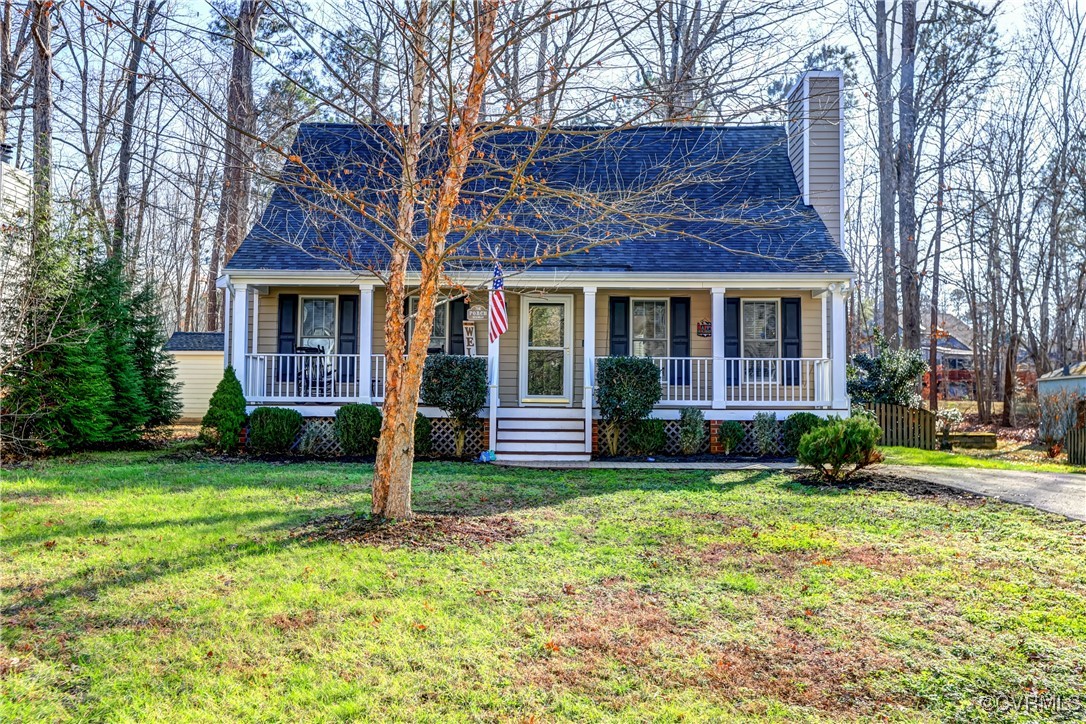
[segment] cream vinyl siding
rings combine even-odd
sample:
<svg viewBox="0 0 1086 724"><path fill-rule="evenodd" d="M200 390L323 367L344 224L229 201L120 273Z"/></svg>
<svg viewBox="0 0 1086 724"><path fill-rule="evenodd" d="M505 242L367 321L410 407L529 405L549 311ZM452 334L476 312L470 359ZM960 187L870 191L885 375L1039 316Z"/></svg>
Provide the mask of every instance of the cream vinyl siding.
<svg viewBox="0 0 1086 724"><path fill-rule="evenodd" d="M171 353L176 363L176 379L180 387L180 397L182 404L181 419L185 421L199 421L207 411L209 401L215 389L223 377L223 352L194 352L176 351Z"/></svg>

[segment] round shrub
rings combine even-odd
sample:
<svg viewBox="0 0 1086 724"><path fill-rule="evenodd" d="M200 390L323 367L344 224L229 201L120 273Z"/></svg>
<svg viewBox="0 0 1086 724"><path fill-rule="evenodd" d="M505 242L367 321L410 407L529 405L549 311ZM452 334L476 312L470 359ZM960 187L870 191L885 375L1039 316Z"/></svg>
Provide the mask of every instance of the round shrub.
<svg viewBox="0 0 1086 724"><path fill-rule="evenodd" d="M637 455L652 455L663 449L666 444L666 436L664 420L647 418L634 422L629 431L629 444L633 453Z"/></svg>
<svg viewBox="0 0 1086 724"><path fill-rule="evenodd" d="M787 454L793 455L797 453L800 439L808 432L818 426L824 424L825 420L817 415L807 412L798 412L789 416L782 425L782 434L784 446Z"/></svg>
<svg viewBox="0 0 1086 724"><path fill-rule="evenodd" d="M237 451L240 443L240 436L246 421L246 403L240 383L232 367L228 366L224 371L224 375L211 398L208 409L202 421L200 435L201 441L220 452L232 453Z"/></svg>
<svg viewBox="0 0 1086 724"><path fill-rule="evenodd" d="M382 418L380 410L374 405L353 403L341 406L336 412L334 426L335 437L346 455L371 455L376 452L377 438L380 433Z"/></svg>
<svg viewBox="0 0 1086 724"><path fill-rule="evenodd" d="M858 470L881 461L882 457L876 446L882 434L882 430L872 418L860 416L846 419L834 418L806 433L801 439L798 450L797 458L800 463L813 467L825 480L835 483L846 480Z"/></svg>
<svg viewBox="0 0 1086 724"><path fill-rule="evenodd" d="M679 444L681 452L685 455L693 455L701 452L705 443L706 435L704 413L698 408L689 407L681 409L679 424Z"/></svg>
<svg viewBox="0 0 1086 724"><path fill-rule="evenodd" d="M430 454L432 447L432 441L431 437L432 429L432 421L421 413L416 413L414 432L414 452L416 456L426 456Z"/></svg>
<svg viewBox="0 0 1086 724"><path fill-rule="evenodd" d="M597 360L596 372L597 388L597 402L611 456L617 454L619 426L631 425L649 415L662 396L659 369L651 359L632 357L608 357Z"/></svg>
<svg viewBox="0 0 1086 724"><path fill-rule="evenodd" d="M303 419L301 413L293 409L270 407L262 407L255 410L250 416L247 446L251 452L259 454L285 454L290 450L297 438L302 426Z"/></svg>
<svg viewBox="0 0 1086 724"><path fill-rule="evenodd" d="M745 438L746 434L744 427L739 421L723 421L718 428L718 442L724 449L724 455L731 454Z"/></svg>
<svg viewBox="0 0 1086 724"><path fill-rule="evenodd" d="M487 367L485 358L460 355L447 355L439 354L426 357L420 393L422 404L435 406L448 413L456 431L456 457L462 457L467 431L481 424L477 414L487 401Z"/></svg>

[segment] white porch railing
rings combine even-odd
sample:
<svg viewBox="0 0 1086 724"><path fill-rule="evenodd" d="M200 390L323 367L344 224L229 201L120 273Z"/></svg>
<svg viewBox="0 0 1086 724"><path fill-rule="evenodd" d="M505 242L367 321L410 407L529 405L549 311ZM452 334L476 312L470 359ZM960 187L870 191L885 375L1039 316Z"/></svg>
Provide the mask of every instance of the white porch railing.
<svg viewBox="0 0 1086 724"><path fill-rule="evenodd" d="M246 397L249 402L326 402L331 403L357 401L362 395L369 380L369 375L363 375L360 357L356 355L299 354L247 354Z"/></svg>
<svg viewBox="0 0 1086 724"><path fill-rule="evenodd" d="M382 402L385 396L386 382L386 370L387 372L386 358L384 354L377 354L372 355L371 378L371 395L374 402Z"/></svg>
<svg viewBox="0 0 1086 724"><path fill-rule="evenodd" d="M781 406L829 404L829 386L830 360L822 358L724 358L723 363L725 378L724 394L726 404L735 403L756 406Z"/></svg>
<svg viewBox="0 0 1086 724"><path fill-rule="evenodd" d="M720 368L724 373L723 404L756 407L820 406L830 404L829 388L830 360L822 358L722 358ZM660 405L709 405L713 403L713 379L714 357L654 357L653 361L659 369L662 393Z"/></svg>
<svg viewBox="0 0 1086 724"><path fill-rule="evenodd" d="M678 403L695 404L709 404L712 400L712 357L653 357L653 362L659 367L662 395L660 404L674 404Z"/></svg>

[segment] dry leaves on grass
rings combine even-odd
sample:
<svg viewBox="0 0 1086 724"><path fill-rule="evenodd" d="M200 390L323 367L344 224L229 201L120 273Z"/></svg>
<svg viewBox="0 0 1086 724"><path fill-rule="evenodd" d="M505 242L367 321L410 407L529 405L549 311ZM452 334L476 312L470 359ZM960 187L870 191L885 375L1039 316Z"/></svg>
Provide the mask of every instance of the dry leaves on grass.
<svg viewBox="0 0 1086 724"><path fill-rule="evenodd" d="M308 522L291 533L292 537L318 541L329 541L377 546L384 549L401 549L443 551L449 548L470 548L510 541L524 534L525 530L519 522L504 516L475 517L450 515L419 515L407 521L384 522L352 514L328 516Z"/></svg>

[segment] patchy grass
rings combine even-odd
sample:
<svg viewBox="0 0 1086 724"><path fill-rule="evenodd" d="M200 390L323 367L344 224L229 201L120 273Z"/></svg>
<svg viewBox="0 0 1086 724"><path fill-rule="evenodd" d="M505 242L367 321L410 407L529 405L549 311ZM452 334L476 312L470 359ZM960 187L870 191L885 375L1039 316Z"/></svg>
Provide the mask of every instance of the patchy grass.
<svg viewBox="0 0 1086 724"><path fill-rule="evenodd" d="M931 451L913 448L899 447L882 447L886 464L952 467L964 467L986 469L1021 470L1036 472L1075 473L1086 473L1086 468L1063 463L1045 458L1039 451L1035 456L1021 457L1021 446L1016 446L1009 455L1006 449L992 450L979 450ZM1066 455L1061 455L1062 459L1066 461Z"/></svg>
<svg viewBox="0 0 1086 724"><path fill-rule="evenodd" d="M1021 507L984 500L804 486L787 475L763 472L549 471L448 464L417 465L416 507L435 516L392 533L375 532L345 514L368 506L368 467L337 464L276 465L167 460L152 454L112 454L57 461L5 473L2 513L3 631L0 652L0 719L5 721L166 719L180 721L245 720L686 720L755 719L784 722L879 718L895 720L1006 720L1016 712L986 708L983 697L1037 693L1081 697L1086 678L1086 525Z"/></svg>

